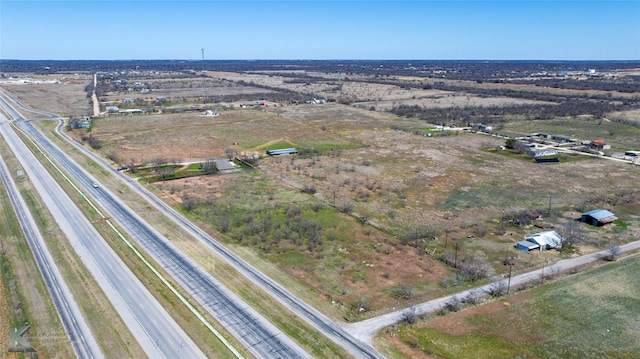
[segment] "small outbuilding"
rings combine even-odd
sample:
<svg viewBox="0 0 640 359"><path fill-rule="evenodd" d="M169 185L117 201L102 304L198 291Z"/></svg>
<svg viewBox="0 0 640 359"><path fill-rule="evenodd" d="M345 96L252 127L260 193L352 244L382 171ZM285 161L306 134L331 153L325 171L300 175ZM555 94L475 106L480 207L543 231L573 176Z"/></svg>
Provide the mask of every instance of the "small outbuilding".
<svg viewBox="0 0 640 359"><path fill-rule="evenodd" d="M521 241L516 244L516 248L523 251L528 252L535 249L540 249L539 245L533 242L525 240L524 240L522 241Z"/></svg>
<svg viewBox="0 0 640 359"><path fill-rule="evenodd" d="M266 154L270 156L285 155L297 154L298 152L296 148L286 148L282 149L267 150L266 153Z"/></svg>
<svg viewBox="0 0 640 359"><path fill-rule="evenodd" d="M618 219L614 214L606 210L600 209L593 210L583 213L581 217L581 221L595 226L601 226L612 222Z"/></svg>

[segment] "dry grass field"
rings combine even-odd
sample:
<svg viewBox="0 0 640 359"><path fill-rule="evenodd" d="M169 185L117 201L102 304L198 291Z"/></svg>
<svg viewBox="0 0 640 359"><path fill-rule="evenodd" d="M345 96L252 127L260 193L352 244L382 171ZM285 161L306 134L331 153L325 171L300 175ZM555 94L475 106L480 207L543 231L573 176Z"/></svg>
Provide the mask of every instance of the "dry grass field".
<svg viewBox="0 0 640 359"><path fill-rule="evenodd" d="M50 80L59 80L61 83L36 84L34 83L3 85L3 88L9 92L20 101L33 107L39 110L55 113L62 117L75 116L86 116L91 114L91 106L84 90L85 86L91 81L90 77L85 75L69 76L70 77L48 75L48 76L41 75L34 77L35 79ZM41 115L25 113L28 118L39 118Z"/></svg>
<svg viewBox="0 0 640 359"><path fill-rule="evenodd" d="M316 202L339 208L344 203L353 203L352 215L333 213L331 223L340 235L334 243L328 242L315 251L285 244L267 248L258 241L241 241L319 293L319 298L329 298L343 305L334 306L334 317L362 298L367 298L372 311L348 319L358 319L393 307L441 295L449 289L441 284L451 275L451 269L425 253L443 253L444 237L448 237L450 251L456 239L464 256L485 258L499 274L505 270L501 263L505 250L525 235L541 229L509 226L504 234L500 226L501 211L546 209L551 195L554 214L538 224L546 228L563 223L569 217L577 217L585 204L610 207L608 201L622 191L634 187L638 167L595 158L567 157L559 164L546 166L496 150L505 140L485 135L458 131L446 136L424 137L413 132L430 128L424 122L338 104L298 105L273 108L224 110L219 117L207 117L192 113L180 114L108 117L95 120L93 133L103 141L102 154L114 152L124 165L131 159L142 165L158 157L181 160L223 157L225 148L232 147L239 153L262 154L270 146L307 148L321 151L312 156L263 157L258 172L180 179L154 184L168 200L178 207L188 199L229 201L245 211L261 206L271 208L273 204L309 206ZM616 207L631 226L620 234L611 229L595 231L585 228L588 236L598 246L614 236L626 236L638 231L634 205L621 200ZM239 233L221 233L216 219L198 212L203 225L210 226L216 236L237 244ZM522 271L539 264L539 260L516 252ZM416 242L402 243L412 232L425 230L439 238L425 237ZM316 188L314 197L298 193L305 186ZM410 294L398 300L400 289L408 289ZM592 250L598 247L586 246L582 250Z"/></svg>
<svg viewBox="0 0 640 359"><path fill-rule="evenodd" d="M446 250L452 251L456 242L463 260L481 259L490 264L498 275L506 270L502 263L506 250L524 236L543 229L501 222L503 212L526 210L545 214L536 226L546 229L557 227L589 208L609 208L623 220L619 224L599 229L582 226L587 235L580 251L593 251L611 240L628 241L639 234L637 185L640 168L599 158L562 154L559 164L536 164L528 157L497 149L505 139L463 131L433 132L431 138L423 135L434 127L418 119L401 118L383 111L396 104L418 104L425 107L482 106L544 103L517 98L481 96L460 92L400 88L394 85L339 81L341 75L313 73L327 81L306 83L276 74L209 72L208 95L215 96L242 94L251 102L269 91L257 85L351 101L351 106L331 102L320 105L286 105L270 103L264 108L239 109L220 103L220 116L212 117L191 113L101 117L93 120L92 134L101 141L101 155L119 160L115 167L132 161L141 166L160 158L178 161L192 161L225 156L225 149L231 148L239 154L263 154L266 149L288 147L304 149L305 155L261 158L258 170L154 182L151 188L179 209L195 199L197 207L187 214L223 241L251 252L252 258L274 263L316 293L318 303L327 301L336 305L322 306L332 317L356 320L456 290L449 287L454 270L437 259ZM571 135L604 137L618 149L638 144L637 128L614 122L588 123L575 119L562 118L549 121L514 122L505 124L505 132L521 133L554 131ZM202 79L184 80L164 78L154 80L159 88L148 94L109 93L104 96L110 102L126 97L166 95L171 99L202 96ZM286 223L298 218L290 210L295 207L305 226L318 222L322 228L320 245L307 245L309 233L291 232ZM516 272L541 264L539 258L518 252ZM26 91L19 94L26 103L38 108L45 95L31 95ZM82 101L63 102L68 107L80 109L87 102L81 89ZM511 89L545 92L532 86L509 85ZM565 255L550 251L547 256L553 261ZM547 89L555 93L580 93L573 90ZM241 80L256 86L240 87L234 83ZM75 130L71 134L79 139L86 130ZM487 83L473 86L491 88L501 85ZM277 229L256 226L269 221ZM365 313L358 310L366 300ZM634 112L622 114L634 118Z"/></svg>

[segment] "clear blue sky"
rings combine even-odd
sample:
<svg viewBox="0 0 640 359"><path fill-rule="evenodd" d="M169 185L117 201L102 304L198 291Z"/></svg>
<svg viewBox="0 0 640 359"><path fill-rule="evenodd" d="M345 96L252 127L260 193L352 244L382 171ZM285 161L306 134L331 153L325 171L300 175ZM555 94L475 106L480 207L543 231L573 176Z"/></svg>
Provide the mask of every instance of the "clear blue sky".
<svg viewBox="0 0 640 359"><path fill-rule="evenodd" d="M118 1L114 0L58 1L0 0L0 59L51 60L136 59L201 59L201 48L205 47L205 58L211 60L240 59L414 59L437 60L455 59L466 60L640 60L640 1L479 1L214 1Z"/></svg>

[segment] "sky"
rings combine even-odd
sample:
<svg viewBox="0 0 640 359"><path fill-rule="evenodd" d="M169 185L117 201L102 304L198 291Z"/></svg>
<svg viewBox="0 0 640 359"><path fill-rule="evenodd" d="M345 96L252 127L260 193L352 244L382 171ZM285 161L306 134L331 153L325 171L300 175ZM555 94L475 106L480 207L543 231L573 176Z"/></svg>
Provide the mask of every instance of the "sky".
<svg viewBox="0 0 640 359"><path fill-rule="evenodd" d="M151 60L172 59L193 60L202 59L202 47L206 60L316 59L397 60L640 60L640 1L556 1L552 0L470 1L401 1L295 1L224 1L210 0L188 1L130 1L108 0L56 1L0 0L0 59L43 60Z"/></svg>

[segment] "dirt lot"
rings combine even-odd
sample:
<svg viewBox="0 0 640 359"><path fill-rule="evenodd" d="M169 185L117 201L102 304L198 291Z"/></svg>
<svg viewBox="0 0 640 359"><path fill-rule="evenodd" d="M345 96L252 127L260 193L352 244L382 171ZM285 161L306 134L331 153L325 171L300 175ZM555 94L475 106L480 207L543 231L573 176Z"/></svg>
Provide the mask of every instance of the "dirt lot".
<svg viewBox="0 0 640 359"><path fill-rule="evenodd" d="M56 76L40 76L36 77L46 80L60 80L59 84L19 84L3 85L1 86L12 94L22 102L40 110L52 112L64 117L73 116L86 116L91 114L91 108L84 89L90 81L88 76L79 75L70 77ZM25 113L25 115L36 118L41 116Z"/></svg>

